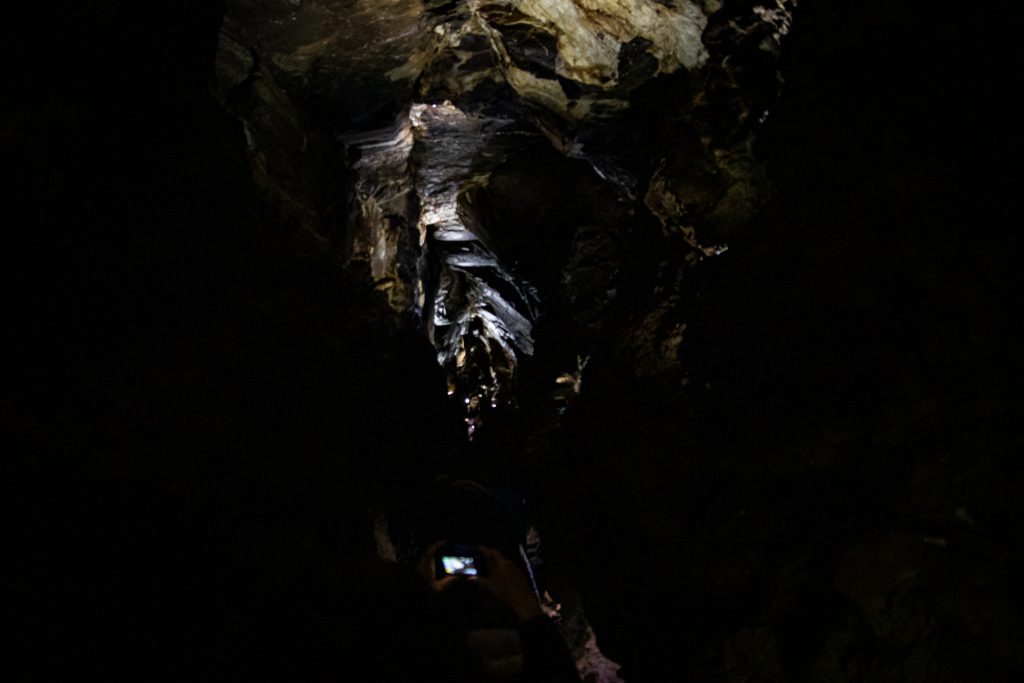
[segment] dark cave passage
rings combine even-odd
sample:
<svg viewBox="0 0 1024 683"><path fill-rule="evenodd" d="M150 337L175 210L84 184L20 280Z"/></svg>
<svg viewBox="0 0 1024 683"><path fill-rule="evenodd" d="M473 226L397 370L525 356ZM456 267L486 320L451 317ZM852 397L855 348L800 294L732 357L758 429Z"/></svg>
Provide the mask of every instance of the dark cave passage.
<svg viewBox="0 0 1024 683"><path fill-rule="evenodd" d="M568 648L584 681L1018 681L1023 673L1019 232L1014 229L1019 131L1006 106L1014 28L1001 9L819 0L109 0L89 8L48 0L30 8L31 21L6 22L0 42L10 71L0 112L6 351L3 415L4 600L13 626L11 668L31 680L90 674L119 679L485 680L467 671L440 624L458 629L475 620L516 632L513 649L558 672L525 680L565 680L559 647ZM477 603L469 591L437 603L419 566L424 547L452 532L504 549L546 601ZM560 602L560 621L537 614Z"/></svg>

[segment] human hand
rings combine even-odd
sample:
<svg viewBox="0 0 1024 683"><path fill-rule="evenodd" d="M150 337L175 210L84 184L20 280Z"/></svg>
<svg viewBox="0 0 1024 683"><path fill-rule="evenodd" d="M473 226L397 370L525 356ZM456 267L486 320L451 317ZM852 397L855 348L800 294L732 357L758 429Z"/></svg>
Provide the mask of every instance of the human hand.
<svg viewBox="0 0 1024 683"><path fill-rule="evenodd" d="M486 563L486 573L471 578L471 580L492 593L513 612L519 622L524 623L542 613L539 603L526 574L518 565L493 548L481 546L480 551Z"/></svg>
<svg viewBox="0 0 1024 683"><path fill-rule="evenodd" d="M440 592L444 590L454 582L459 580L458 576L446 575L438 578L436 574L435 559L436 554L439 549L446 544L446 541L440 541L428 547L421 556L417 563L417 572L432 590L436 592Z"/></svg>

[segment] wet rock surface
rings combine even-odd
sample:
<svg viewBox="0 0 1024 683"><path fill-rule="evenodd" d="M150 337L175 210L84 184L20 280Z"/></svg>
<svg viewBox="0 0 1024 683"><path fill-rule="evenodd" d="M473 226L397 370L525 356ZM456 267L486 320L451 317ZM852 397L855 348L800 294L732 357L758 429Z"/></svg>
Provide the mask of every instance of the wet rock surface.
<svg viewBox="0 0 1024 683"><path fill-rule="evenodd" d="M345 678L369 662L380 680L409 680L436 665L409 610L416 588L398 567L381 561L373 523L407 507L442 472L522 489L542 534L549 585L564 607L563 631L589 681L1018 680L1022 671L1019 389L1021 374L1013 173L998 170L992 156L1016 159L1020 138L998 101L1005 86L1011 29L994 14L915 10L881 3L514 0L453 2L340 0L110 3L97 10L45 2L24 31L2 41L15 68L3 108L4 222L11 226L4 289L10 341L3 405L5 538L11 551L3 583L20 633L14 643L44 679L71 668L112 676ZM391 531L400 556L407 548L398 513Z"/></svg>

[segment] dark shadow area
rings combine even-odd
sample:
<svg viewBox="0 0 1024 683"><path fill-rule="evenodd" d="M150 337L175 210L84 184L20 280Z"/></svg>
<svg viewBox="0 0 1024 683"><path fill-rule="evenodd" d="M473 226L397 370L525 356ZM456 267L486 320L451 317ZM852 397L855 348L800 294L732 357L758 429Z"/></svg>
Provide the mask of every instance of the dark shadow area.
<svg viewBox="0 0 1024 683"><path fill-rule="evenodd" d="M979 14L956 22L943 12L842 3L802 3L783 55L785 85L758 147L776 189L776 197L725 255L705 261L691 272L681 305L687 328L677 354L686 371L685 387L673 375L637 377L635 356L593 362L579 398L549 452L546 466L550 543L583 581L587 609L608 655L624 663L625 680L1013 680L1021 672L1020 632L1020 481L1015 462L1021 448L1020 333L1014 294L1022 284L1013 263L1021 242L1009 214L1017 171L996 161L1019 154L1019 134L990 95L1008 60L1008 38Z"/></svg>
<svg viewBox="0 0 1024 683"><path fill-rule="evenodd" d="M383 680L409 680L423 663L392 615L407 608L397 571L378 562L369 512L428 484L457 422L441 400L445 385L424 339L395 321L381 296L363 279L344 271L324 239L274 201L275 194L254 180L244 131L214 98L208 85L221 17L216 3L108 3L86 9L50 2L34 10L34 21L4 28L5 63L17 66L3 104L5 347L3 426L4 601L11 633L9 668L43 679L92 673L115 678L182 679L200 672L254 678L317 679L376 665ZM342 216L313 191L288 200L311 214ZM334 202L344 202L344 180L326 162L312 168L335 186ZM329 236L337 227L312 226Z"/></svg>
<svg viewBox="0 0 1024 683"><path fill-rule="evenodd" d="M707 141L738 134L736 126L693 125L691 105L707 82L678 75L635 86L625 131L584 130L582 141L631 147L620 155L641 184L640 196L625 202L585 162L567 159L544 142L500 163L473 203L498 252L543 294L535 357L523 362L522 410L495 415L471 447L432 350L415 322L395 313L364 271L341 263L353 182L329 121L335 105L349 126L392 122L407 83L374 101L374 74L349 98L327 69L305 93L240 48L230 94L210 88L223 3L109 0L87 6L47 1L3 28L3 62L12 67L0 110L5 356L2 410L3 591L16 667L41 680L94 673L110 678L175 679L206 677L411 681L440 666L420 580L405 566L380 560L373 524L385 510L410 516L439 471L525 491L542 528L552 584L570 587L626 681L1013 681L1022 675L1020 434L1022 361L1015 207L1021 133L1011 118L1013 29L997 9L896 7L884 2L803 2L780 62L786 80L778 104L760 90L766 65L758 61L740 86L771 107L754 152L773 186L771 201L742 227L706 217L727 190ZM643 187L662 168L690 179L704 234L731 242L726 254L706 259L645 211ZM549 68L551 45L523 30L516 58ZM576 370L577 355L590 354L578 391L554 398L556 373ZM650 56L638 40L619 59L638 79L651 75ZM246 4L258 17L281 18L283 9L264 2ZM707 99L705 117L731 105L731 92ZM508 88L484 81L479 97L511 98Z"/></svg>

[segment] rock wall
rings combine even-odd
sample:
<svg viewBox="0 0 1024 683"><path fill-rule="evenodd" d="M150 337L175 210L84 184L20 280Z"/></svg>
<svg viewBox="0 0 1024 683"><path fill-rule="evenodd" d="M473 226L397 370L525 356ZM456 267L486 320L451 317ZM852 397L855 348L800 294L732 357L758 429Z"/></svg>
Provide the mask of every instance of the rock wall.
<svg viewBox="0 0 1024 683"><path fill-rule="evenodd" d="M1020 140L1005 101L1014 30L997 12L840 2L507 0L458 2L338 0L109 3L37 3L31 22L6 22L2 45L12 70L2 111L5 225L11 226L3 275L9 342L3 403L6 589L19 634L12 644L43 678L92 671L111 676L335 678L370 660L383 680L410 680L410 669L432 663L409 609L415 593L396 566L378 562L374 525L444 471L523 487L545 538L546 567L585 671L614 680L1018 680L1021 676L1019 477L1020 374L1015 175L994 162L1016 159Z"/></svg>

